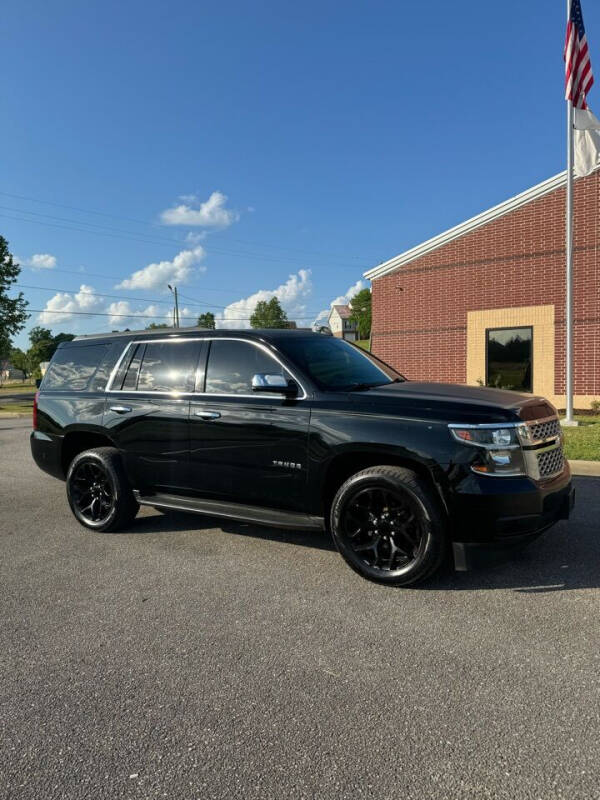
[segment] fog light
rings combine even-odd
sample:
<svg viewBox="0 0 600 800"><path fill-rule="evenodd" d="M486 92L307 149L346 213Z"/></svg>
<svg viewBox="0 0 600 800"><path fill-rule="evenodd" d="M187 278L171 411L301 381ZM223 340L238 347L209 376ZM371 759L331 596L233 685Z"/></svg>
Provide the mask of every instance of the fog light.
<svg viewBox="0 0 600 800"><path fill-rule="evenodd" d="M489 456L494 463L494 464L501 465L505 466L511 464L511 456L510 452L504 451L490 451Z"/></svg>

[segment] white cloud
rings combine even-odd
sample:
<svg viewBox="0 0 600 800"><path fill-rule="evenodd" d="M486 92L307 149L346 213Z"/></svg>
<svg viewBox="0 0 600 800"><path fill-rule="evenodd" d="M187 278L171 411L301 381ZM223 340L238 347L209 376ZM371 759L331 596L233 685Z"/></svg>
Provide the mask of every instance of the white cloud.
<svg viewBox="0 0 600 800"><path fill-rule="evenodd" d="M172 261L163 261L149 264L144 268L136 271L127 279L116 285L116 288L127 289L157 289L166 290L168 283L185 283L190 276L194 267L205 257L205 251L202 246L198 245L190 250L184 250L177 254Z"/></svg>
<svg viewBox="0 0 600 800"><path fill-rule="evenodd" d="M331 308L335 305L343 305L348 304L351 299L360 291L363 289L368 288L368 283L360 278L356 283L349 287L343 295L340 295L331 301L328 308L322 310L314 320L313 325L326 325Z"/></svg>
<svg viewBox="0 0 600 800"><path fill-rule="evenodd" d="M249 319L259 301L269 301L272 297L277 296L290 319L305 313L306 307L303 301L310 296L312 289L311 275L310 270L300 269L297 274L290 275L287 281L276 288L271 290L264 289L260 290L246 298L234 302L227 306L217 319L217 328L245 328L250 327Z"/></svg>
<svg viewBox="0 0 600 800"><path fill-rule="evenodd" d="M185 239L186 243L193 245L197 245L208 236L206 231L197 232L191 231L186 234Z"/></svg>
<svg viewBox="0 0 600 800"><path fill-rule="evenodd" d="M144 328L153 321L160 322L165 322L171 326L173 322L173 313L172 309L162 305L152 304L148 305L145 309L132 308L130 302L126 300L121 300L110 303L105 310L110 315L109 322L112 325L116 325L123 326L131 324L138 328ZM179 308L180 322L197 317L195 312L186 307Z"/></svg>
<svg viewBox="0 0 600 800"><path fill-rule="evenodd" d="M226 228L239 219L238 212L225 208L227 196L218 191L214 191L206 201L202 202L195 196L183 195L184 202L174 207L166 209L161 213L160 218L163 223L169 225L183 225L218 228Z"/></svg>
<svg viewBox="0 0 600 800"><path fill-rule="evenodd" d="M132 309L129 301L122 300L111 302L105 310L107 313L111 314L108 322L112 325L118 325L122 326L132 322L139 322L138 327L143 328L153 320L151 319L138 319L140 318L151 317L156 320L165 316L165 307L152 304L142 310L138 308Z"/></svg>
<svg viewBox="0 0 600 800"><path fill-rule="evenodd" d="M47 253L33 254L30 259L25 260L25 264L34 269L52 269L57 265L57 260L55 256Z"/></svg>
<svg viewBox="0 0 600 800"><path fill-rule="evenodd" d="M47 324L51 324L66 321L73 318L76 312L88 312L98 310L101 303L99 299L94 293L93 287L82 284L78 292L71 294L72 293L59 292L48 300L44 309L39 316L39 322Z"/></svg>

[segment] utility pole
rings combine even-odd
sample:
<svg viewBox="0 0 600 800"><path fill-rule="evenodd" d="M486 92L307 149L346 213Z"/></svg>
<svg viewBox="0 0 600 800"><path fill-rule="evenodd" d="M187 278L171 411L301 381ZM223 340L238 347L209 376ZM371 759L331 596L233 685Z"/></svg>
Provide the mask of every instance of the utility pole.
<svg viewBox="0 0 600 800"><path fill-rule="evenodd" d="M175 286L168 285L169 290L173 293L174 297L175 306L174 307L174 327L179 329L180 325L179 313L178 302L178 298L177 287Z"/></svg>

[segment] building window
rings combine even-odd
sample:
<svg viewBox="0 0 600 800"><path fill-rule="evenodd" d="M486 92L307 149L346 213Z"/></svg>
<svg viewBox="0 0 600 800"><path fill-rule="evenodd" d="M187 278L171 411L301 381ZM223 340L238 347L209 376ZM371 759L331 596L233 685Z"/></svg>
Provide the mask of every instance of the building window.
<svg viewBox="0 0 600 800"><path fill-rule="evenodd" d="M521 391L532 392L533 388L532 363L533 352L532 348L533 336L533 327L517 327L513 328L499 328L486 330L486 386Z"/></svg>

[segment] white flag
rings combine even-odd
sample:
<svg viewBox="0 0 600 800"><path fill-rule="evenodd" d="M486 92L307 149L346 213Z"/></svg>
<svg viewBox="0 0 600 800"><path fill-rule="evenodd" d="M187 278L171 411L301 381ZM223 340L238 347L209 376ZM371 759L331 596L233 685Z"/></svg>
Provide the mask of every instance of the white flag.
<svg viewBox="0 0 600 800"><path fill-rule="evenodd" d="M589 109L582 109L574 108L574 174L578 177L589 175L600 163L600 122Z"/></svg>

